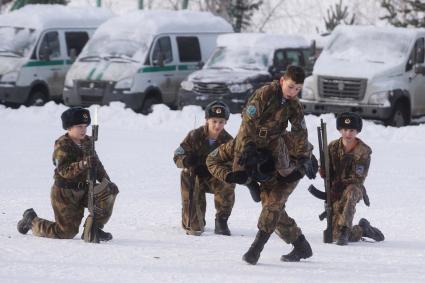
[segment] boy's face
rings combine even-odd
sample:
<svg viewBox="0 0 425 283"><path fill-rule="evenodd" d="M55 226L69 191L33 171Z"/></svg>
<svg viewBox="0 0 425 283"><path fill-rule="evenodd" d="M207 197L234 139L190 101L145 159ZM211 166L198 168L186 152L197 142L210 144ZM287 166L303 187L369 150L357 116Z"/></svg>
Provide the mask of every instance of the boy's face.
<svg viewBox="0 0 425 283"><path fill-rule="evenodd" d="M69 128L68 129L68 135L74 140L83 140L87 132L87 124L78 124L80 125L75 125Z"/></svg>
<svg viewBox="0 0 425 283"><path fill-rule="evenodd" d="M285 99L292 99L298 95L302 88L303 84L296 84L292 79L286 78L285 79L283 75L280 80L280 84L282 89L283 95Z"/></svg>
<svg viewBox="0 0 425 283"><path fill-rule="evenodd" d="M347 141L351 141L355 140L356 136L358 135L358 131L355 129L354 129L343 128L339 130L340 133L342 138Z"/></svg>
<svg viewBox="0 0 425 283"><path fill-rule="evenodd" d="M209 133L214 134L218 134L223 130L226 123L226 120L223 118L209 118L208 120L207 118L208 129Z"/></svg>

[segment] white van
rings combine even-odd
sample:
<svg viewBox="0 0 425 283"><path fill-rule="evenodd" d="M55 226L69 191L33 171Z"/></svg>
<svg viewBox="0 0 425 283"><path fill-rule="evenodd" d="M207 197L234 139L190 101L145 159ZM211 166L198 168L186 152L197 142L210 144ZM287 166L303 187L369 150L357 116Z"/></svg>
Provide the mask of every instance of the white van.
<svg viewBox="0 0 425 283"><path fill-rule="evenodd" d="M85 8L73 8L60 5L28 5L20 9L0 16L0 102L12 105L42 105L49 99L61 101L65 75L72 62L81 51L88 40L98 26L112 16L111 12L105 9L84 7Z"/></svg>
<svg viewBox="0 0 425 283"><path fill-rule="evenodd" d="M107 104L112 101L121 101L134 110L145 113L150 112L152 104L163 103L176 108L177 100L177 94L180 83L189 73L200 68L216 46L216 38L219 34L233 32L231 25L221 18L206 12L185 11L139 11L111 19L101 25L71 68L66 77L63 99L65 104L87 106L94 104Z"/></svg>
<svg viewBox="0 0 425 283"><path fill-rule="evenodd" d="M413 29L389 27L357 26L339 26L334 30L328 43L316 62L313 71L313 75L305 80L301 102L303 103L306 113L320 114L325 113L339 113L345 111L355 112L363 117L381 120L387 125L402 126L410 123L411 118L425 115L425 80L424 47L425 29Z"/></svg>

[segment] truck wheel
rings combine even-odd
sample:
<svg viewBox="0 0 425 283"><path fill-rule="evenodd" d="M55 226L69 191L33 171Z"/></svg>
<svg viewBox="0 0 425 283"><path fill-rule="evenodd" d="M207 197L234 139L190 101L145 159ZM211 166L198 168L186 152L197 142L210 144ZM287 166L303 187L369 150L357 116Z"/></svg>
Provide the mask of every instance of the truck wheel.
<svg viewBox="0 0 425 283"><path fill-rule="evenodd" d="M146 97L143 103L142 109L141 112L142 114L147 115L153 112L153 105L162 103L159 97L155 95L151 95L147 97Z"/></svg>
<svg viewBox="0 0 425 283"><path fill-rule="evenodd" d="M26 106L43 106L47 101L47 96L41 91L35 91L31 93L27 101Z"/></svg>
<svg viewBox="0 0 425 283"><path fill-rule="evenodd" d="M386 121L385 120L385 125L390 126L396 127L400 127L408 125L410 122L410 115L407 107L404 103L400 102L397 102L393 110L393 112L390 118Z"/></svg>

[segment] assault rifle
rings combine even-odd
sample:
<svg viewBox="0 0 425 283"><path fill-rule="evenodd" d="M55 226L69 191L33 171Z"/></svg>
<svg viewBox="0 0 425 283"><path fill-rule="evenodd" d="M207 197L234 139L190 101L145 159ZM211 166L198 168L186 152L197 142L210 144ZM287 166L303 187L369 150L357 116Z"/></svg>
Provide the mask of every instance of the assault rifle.
<svg viewBox="0 0 425 283"><path fill-rule="evenodd" d="M328 145L327 141L326 122L325 124L321 118L321 123L320 127L317 127L318 133L318 137L320 157L320 165L325 171L325 176L324 180L325 192L318 190L314 185L310 185L308 189L311 194L316 197L320 199L324 200L325 211L318 216L321 221L326 218L327 222L327 226L323 233L323 239L324 243L333 243L333 228L332 221L333 215L331 197L329 161Z"/></svg>
<svg viewBox="0 0 425 283"><path fill-rule="evenodd" d="M95 243L99 243L98 230L98 226L96 221L96 217L100 209L96 207L95 194L95 189L97 177L96 171L96 167L94 166L89 169L87 180L89 185L88 196L88 209L90 214L87 219L85 228L83 234L85 242ZM97 113L97 107L95 111L94 121L92 125L92 135L90 141L89 156L95 156L95 143L98 138L98 134Z"/></svg>

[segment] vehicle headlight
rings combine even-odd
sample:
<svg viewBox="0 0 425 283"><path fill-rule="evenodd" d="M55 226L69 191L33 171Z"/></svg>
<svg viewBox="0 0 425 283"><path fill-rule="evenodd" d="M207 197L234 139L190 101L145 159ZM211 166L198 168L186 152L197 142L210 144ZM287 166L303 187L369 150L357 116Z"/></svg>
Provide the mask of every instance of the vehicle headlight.
<svg viewBox="0 0 425 283"><path fill-rule="evenodd" d="M249 83L246 83L242 84L234 84L229 86L229 88L230 92L235 93L242 93L247 91L251 89L252 89L253 86Z"/></svg>
<svg viewBox="0 0 425 283"><path fill-rule="evenodd" d="M314 94L312 89L308 87L304 87L302 90L302 99L309 100L314 100Z"/></svg>
<svg viewBox="0 0 425 283"><path fill-rule="evenodd" d="M64 85L66 88L73 88L74 84L74 80L70 77L72 76L66 76L65 80Z"/></svg>
<svg viewBox="0 0 425 283"><path fill-rule="evenodd" d="M19 73L16 71L12 72L10 72L5 74L2 76L1 77L1 82L8 83L15 83L17 81Z"/></svg>
<svg viewBox="0 0 425 283"><path fill-rule="evenodd" d="M189 81L185 80L187 81L182 81L181 84L181 88L187 91L192 91L194 87L194 86L193 82Z"/></svg>
<svg viewBox="0 0 425 283"><path fill-rule="evenodd" d="M127 78L123 79L117 82L115 86L115 89L130 89L133 83L133 78Z"/></svg>
<svg viewBox="0 0 425 283"><path fill-rule="evenodd" d="M377 92L370 95L369 102L370 104L374 104L381 105L385 107L390 107L391 105L390 101L389 100L389 92L387 91L383 91L381 92Z"/></svg>

